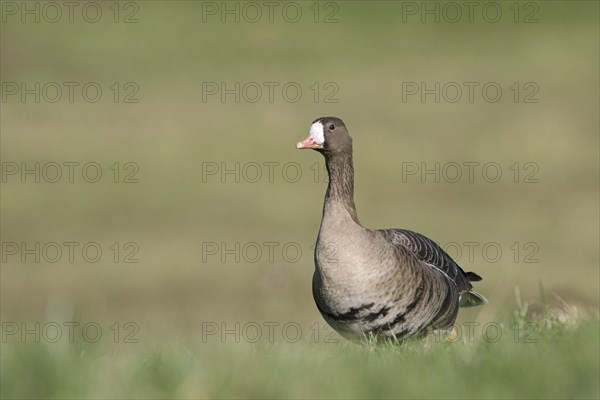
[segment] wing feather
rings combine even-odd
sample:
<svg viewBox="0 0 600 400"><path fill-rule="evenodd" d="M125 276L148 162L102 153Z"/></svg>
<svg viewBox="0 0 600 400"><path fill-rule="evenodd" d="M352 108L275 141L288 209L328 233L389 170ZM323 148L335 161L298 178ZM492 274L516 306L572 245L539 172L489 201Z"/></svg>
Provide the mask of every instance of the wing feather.
<svg viewBox="0 0 600 400"><path fill-rule="evenodd" d="M473 273L463 271L458 265L437 243L423 235L413 231L401 229L388 229L384 230L379 230L389 241L395 245L401 246L407 249L412 253L421 261L437 269L442 272L455 282L460 291L469 291L473 288L469 280L482 280L479 276Z"/></svg>

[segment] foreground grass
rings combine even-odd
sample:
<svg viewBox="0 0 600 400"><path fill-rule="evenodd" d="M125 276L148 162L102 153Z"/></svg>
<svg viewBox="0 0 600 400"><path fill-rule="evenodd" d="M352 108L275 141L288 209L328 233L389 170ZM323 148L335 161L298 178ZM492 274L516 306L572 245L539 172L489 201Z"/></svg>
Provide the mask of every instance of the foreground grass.
<svg viewBox="0 0 600 400"><path fill-rule="evenodd" d="M193 345L176 340L154 346L141 344L113 346L100 346L91 344L3 343L1 355L1 398L406 398L599 398L599 327L597 318L575 323L535 322L539 330L535 335L524 334L522 329L516 337L513 322L522 328L529 322L519 319L502 324L501 337L484 339L478 332L471 342L465 335L455 343L431 337L426 341L381 345L367 344L360 346L341 341L335 344L304 341L296 343L198 343Z"/></svg>

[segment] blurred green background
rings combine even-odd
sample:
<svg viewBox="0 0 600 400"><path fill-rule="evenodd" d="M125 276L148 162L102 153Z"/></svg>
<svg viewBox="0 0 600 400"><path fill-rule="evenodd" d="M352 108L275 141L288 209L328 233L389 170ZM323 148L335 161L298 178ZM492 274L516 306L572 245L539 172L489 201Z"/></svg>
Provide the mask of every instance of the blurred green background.
<svg viewBox="0 0 600 400"><path fill-rule="evenodd" d="M79 344L42 343L44 350L27 353L17 334L2 341L2 393L9 397L91 396L260 397L400 397L404 396L463 397L470 393L465 384L449 379L450 391L401 390L378 381L376 370L391 368L378 357L359 378L351 361L337 358L352 374L320 368L300 386L295 371L307 374L322 346L300 352L276 330L275 343L265 349L216 335L202 342L203 324L298 323L304 342L310 342L312 325L328 332L311 298L312 249L319 227L325 184L322 156L294 148L315 118L332 114L343 119L354 139L357 207L362 223L373 228L398 227L416 230L443 244L458 243L462 253L458 264L484 278L475 288L491 301L486 307L460 311L458 322L488 323L512 315L515 286L524 299L539 298L541 284L548 299L556 294L581 315L597 315L599 296L598 134L599 84L598 2L586 1L495 2L503 14L495 24L483 19L481 1L471 23L465 14L454 24L444 2L296 2L287 17L301 10L298 22L287 22L278 3L270 23L264 3L257 2L264 15L255 23L243 20L255 16L243 3L142 1L126 3L98 2L103 14L97 23L86 22L80 11L87 3L78 3L72 24L65 15L57 22L21 20L22 2L4 2L1 32L1 156L4 170L1 195L1 318L3 323L96 322L103 328L102 341L112 361L92 357L94 381L102 381L125 356L147 360L147 354L194 354L214 373L197 380L182 366L168 372L182 380L152 374L145 385L113 377L98 385L71 388L49 372L56 368L78 374ZM403 176L403 164L498 163L503 177L496 183L487 182L477 167L473 182ZM55 183L7 173L6 168L68 162L99 163L104 174L98 183L86 183L77 167L72 184L64 177ZM466 89L458 102L402 95L404 83L478 82L473 103L468 101ZM56 264L6 253L10 243L36 244L79 242L72 264L65 253ZM56 103L8 93L10 85L78 82L72 103L65 92ZM564 395L597 396L598 348L594 340L578 345L592 368L579 386ZM202 88L223 82L230 88L256 81L263 89L261 100L250 102L252 87L236 102L233 96L207 95ZM552 396L558 392L509 392L493 380L515 377L489 373L480 381L491 397ZM135 322L139 344L114 343L109 326ZM248 249L247 257L204 253L208 243ZM85 262L80 247L92 241L104 250L100 262ZM94 103L83 100L80 88L91 81L103 88L102 98ZM485 101L480 88L492 81L504 90L498 102ZM297 102L286 100L281 87L290 82L303 90ZM430 16L422 23L421 7L440 7L440 23ZM503 253L492 263L481 249L490 242ZM343 355L346 344L327 346L327 361ZM239 24L230 14L223 23L219 14L224 8L241 10ZM23 375L42 372L51 374L31 386ZM535 103L524 102L530 81L536 86ZM272 103L263 82L277 82ZM136 184L122 180L137 165ZM348 376L366 384L353 392ZM133 248L138 263L122 262ZM270 260L265 242L278 243ZM263 254L257 257L248 244L258 243ZM477 242L472 258L468 258L468 242ZM534 167L536 183L523 182ZM237 167L241 178L221 171ZM134 104L123 101L135 87ZM538 355L534 346L527 347L533 361ZM261 177L254 182L255 167L261 165ZM163 378L174 384L152 386ZM169 353L167 349L179 345L186 349ZM114 163L121 173L114 183ZM514 163L521 173L514 183ZM515 368L507 359L503 372ZM514 82L521 90L514 101ZM62 352L76 350L72 360ZM329 386L338 379L340 392ZM115 103L114 82L120 90ZM120 250L115 263L114 242ZM138 22L123 23L128 15ZM217 174L205 174L216 165ZM274 165L272 180L267 165Z"/></svg>

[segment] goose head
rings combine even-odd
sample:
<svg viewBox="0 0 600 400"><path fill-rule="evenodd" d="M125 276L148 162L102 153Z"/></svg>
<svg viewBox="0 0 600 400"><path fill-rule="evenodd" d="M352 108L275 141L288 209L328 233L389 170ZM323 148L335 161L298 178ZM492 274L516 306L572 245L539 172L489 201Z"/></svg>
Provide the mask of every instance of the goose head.
<svg viewBox="0 0 600 400"><path fill-rule="evenodd" d="M317 119L311 124L308 137L304 140L297 143L296 149L313 149L322 153L331 155L352 152L352 139L349 134L344 123L341 119L334 117L322 117Z"/></svg>

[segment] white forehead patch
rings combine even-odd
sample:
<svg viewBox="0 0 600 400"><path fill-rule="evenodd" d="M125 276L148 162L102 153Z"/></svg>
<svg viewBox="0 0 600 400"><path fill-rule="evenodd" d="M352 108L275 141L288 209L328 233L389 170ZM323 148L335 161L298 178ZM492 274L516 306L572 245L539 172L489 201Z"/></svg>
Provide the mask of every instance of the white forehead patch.
<svg viewBox="0 0 600 400"><path fill-rule="evenodd" d="M320 122L316 122L311 125L310 130L310 135L316 144L323 144L324 142L324 128L322 123Z"/></svg>

